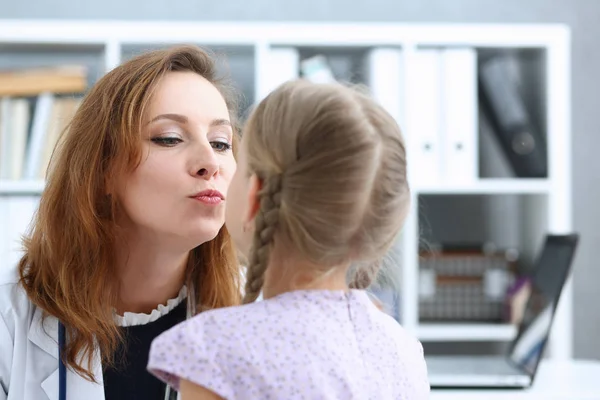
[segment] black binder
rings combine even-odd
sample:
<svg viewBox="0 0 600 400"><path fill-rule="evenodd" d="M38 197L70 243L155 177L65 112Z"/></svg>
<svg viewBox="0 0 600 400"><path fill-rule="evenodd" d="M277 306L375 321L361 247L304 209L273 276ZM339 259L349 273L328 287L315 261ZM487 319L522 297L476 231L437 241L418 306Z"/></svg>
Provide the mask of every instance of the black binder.
<svg viewBox="0 0 600 400"><path fill-rule="evenodd" d="M498 141L511 165L516 177L540 178L547 177L547 147L543 136L534 124L518 91L515 80L511 77L510 60L506 55L498 55L483 61L479 68L479 102L483 112L489 120L496 134Z"/></svg>

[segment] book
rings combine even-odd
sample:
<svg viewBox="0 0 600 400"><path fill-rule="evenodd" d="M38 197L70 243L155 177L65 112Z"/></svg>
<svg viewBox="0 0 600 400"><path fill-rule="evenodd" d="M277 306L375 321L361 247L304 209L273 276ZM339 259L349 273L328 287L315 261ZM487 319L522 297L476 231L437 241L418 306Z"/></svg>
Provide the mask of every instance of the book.
<svg viewBox="0 0 600 400"><path fill-rule="evenodd" d="M29 142L27 147L27 151L25 161L25 167L23 175L24 179L32 180L38 178L44 150L45 139L50 125L51 115L54 99L54 94L50 93L42 93L38 98L36 104L32 122Z"/></svg>
<svg viewBox="0 0 600 400"><path fill-rule="evenodd" d="M82 66L58 66L60 67L37 68L0 71L0 96L10 96L14 97L25 96L36 96L44 92L61 93L80 93L86 90L88 85L87 80L87 69Z"/></svg>

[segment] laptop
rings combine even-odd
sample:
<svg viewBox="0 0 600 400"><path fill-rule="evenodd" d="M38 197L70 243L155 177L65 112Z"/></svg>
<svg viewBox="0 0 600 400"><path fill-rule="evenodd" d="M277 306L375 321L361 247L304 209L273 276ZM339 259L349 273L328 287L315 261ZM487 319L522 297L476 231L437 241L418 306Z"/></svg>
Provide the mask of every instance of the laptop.
<svg viewBox="0 0 600 400"><path fill-rule="evenodd" d="M550 333L558 302L565 283L569 274L579 238L578 234L567 235L547 235L541 250L537 257L531 282L531 292L516 337L511 343L505 356L425 356L431 388L501 388L525 388L532 385Z"/></svg>

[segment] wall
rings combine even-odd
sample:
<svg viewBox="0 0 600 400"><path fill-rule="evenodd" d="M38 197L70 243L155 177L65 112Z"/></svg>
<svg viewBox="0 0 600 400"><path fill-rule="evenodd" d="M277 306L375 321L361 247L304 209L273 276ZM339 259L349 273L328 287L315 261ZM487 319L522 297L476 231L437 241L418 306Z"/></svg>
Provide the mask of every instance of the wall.
<svg viewBox="0 0 600 400"><path fill-rule="evenodd" d="M0 18L118 19L139 20L147 19L164 20L195 20L276 21L280 20L315 21L455 22L514 23L567 23L572 29L573 44L572 49L572 100L574 220L575 227L583 236L576 260L574 282L575 294L575 356L600 358L600 348L594 337L600 329L600 313L595 306L600 300L600 268L596 268L597 261L596 248L600 241L600 231L596 227L600 221L600 193L598 176L597 149L600 145L600 137L597 133L598 122L594 120L600 109L600 80L594 71L600 71L600 53L597 49L600 36L600 26L597 22L600 15L600 2L593 0L507 0L502 2L493 0L431 0L427 1L377 0L310 0L296 1L274 0L226 0L207 2L188 0L171 1L161 0L132 1L106 0L99 2L86 2L75 0L24 0L20 1L0 0Z"/></svg>

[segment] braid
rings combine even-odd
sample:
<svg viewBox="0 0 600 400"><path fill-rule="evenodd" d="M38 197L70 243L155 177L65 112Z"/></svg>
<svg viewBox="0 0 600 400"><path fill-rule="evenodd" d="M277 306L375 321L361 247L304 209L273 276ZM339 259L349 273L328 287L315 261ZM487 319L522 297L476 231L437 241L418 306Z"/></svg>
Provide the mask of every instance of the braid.
<svg viewBox="0 0 600 400"><path fill-rule="evenodd" d="M380 263L379 261L373 262L368 265L358 267L353 276L349 285L350 288L357 289L366 289L370 286L377 275L379 271L380 267Z"/></svg>
<svg viewBox="0 0 600 400"><path fill-rule="evenodd" d="M263 187L259 194L260 200L260 205L258 213L255 220L255 230L247 273L245 289L244 304L250 303L256 300L262 288L264 281L264 275L269 262L271 248L275 231L279 220L279 213L281 201L281 174L276 174L263 179Z"/></svg>

